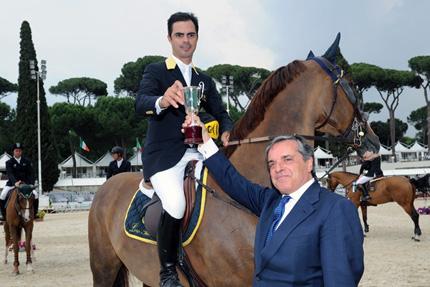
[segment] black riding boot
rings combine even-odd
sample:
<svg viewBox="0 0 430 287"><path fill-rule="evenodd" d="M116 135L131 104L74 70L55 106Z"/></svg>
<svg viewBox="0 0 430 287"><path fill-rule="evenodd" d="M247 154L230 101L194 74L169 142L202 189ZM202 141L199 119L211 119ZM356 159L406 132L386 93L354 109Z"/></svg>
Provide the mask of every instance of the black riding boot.
<svg viewBox="0 0 430 287"><path fill-rule="evenodd" d="M0 200L0 209L2 217L2 221L5 221L6 217L6 211L5 206L6 200Z"/></svg>
<svg viewBox="0 0 430 287"><path fill-rule="evenodd" d="M35 199L33 203L34 211L34 218L38 218L37 213L38 215L39 205L39 199Z"/></svg>
<svg viewBox="0 0 430 287"><path fill-rule="evenodd" d="M363 201L367 201L371 199L371 198L368 191L367 184L368 183L365 183L360 185L362 193L362 199Z"/></svg>
<svg viewBox="0 0 430 287"><path fill-rule="evenodd" d="M180 283L176 269L177 260L180 235L181 219L176 219L171 216L165 211L163 211L161 216L157 234L157 240L159 257L161 266L160 275L160 287L182 287L181 283Z"/></svg>

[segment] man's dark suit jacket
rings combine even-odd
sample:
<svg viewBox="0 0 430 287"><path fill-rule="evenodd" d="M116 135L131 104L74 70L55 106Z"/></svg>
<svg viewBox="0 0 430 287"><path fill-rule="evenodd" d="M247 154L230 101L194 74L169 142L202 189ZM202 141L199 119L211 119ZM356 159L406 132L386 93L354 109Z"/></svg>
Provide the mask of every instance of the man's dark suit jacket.
<svg viewBox="0 0 430 287"><path fill-rule="evenodd" d="M8 180L6 184L8 186L14 186L17 181L21 181L26 184L34 184L34 179L33 175L32 164L30 160L26 158L22 157L21 158L20 163L13 157L7 161L6 164L6 169Z"/></svg>
<svg viewBox="0 0 430 287"><path fill-rule="evenodd" d="M357 286L363 273L364 268L363 259L363 234L356 207L347 199L328 191L315 182L307 189L291 211L275 232L271 240L265 245L266 236L273 220L273 213L281 198L281 194L277 190L252 183L238 173L221 152L217 153L205 160L205 164L211 173L223 189L234 199L257 215L259 219L256 230L255 247L255 270L253 282L253 286L265 286L269 287L286 286L326 286L341 287Z"/></svg>
<svg viewBox="0 0 430 287"><path fill-rule="evenodd" d="M125 160L123 160L119 168L116 160L113 161L111 161L108 167L106 175L107 179L117 174L124 172L130 172L131 170L131 164L129 161Z"/></svg>
<svg viewBox="0 0 430 287"><path fill-rule="evenodd" d="M186 83L178 66L174 63L172 58L168 58L165 62L151 64L147 66L143 75L135 104L136 112L140 115L149 116L148 127L142 158L145 179L147 180L156 173L173 167L183 156L188 146L184 144L184 136L181 131L183 123L185 119L185 111L184 106L180 105L177 109L171 106L164 110L158 115L156 114L155 103L158 98L164 95L165 91L178 79L185 88ZM233 124L226 111L212 79L201 72L196 73L196 69L192 69L191 86L198 86L201 81L205 85L204 98L201 102L201 105L205 110L216 118L220 124L220 133L231 130Z"/></svg>

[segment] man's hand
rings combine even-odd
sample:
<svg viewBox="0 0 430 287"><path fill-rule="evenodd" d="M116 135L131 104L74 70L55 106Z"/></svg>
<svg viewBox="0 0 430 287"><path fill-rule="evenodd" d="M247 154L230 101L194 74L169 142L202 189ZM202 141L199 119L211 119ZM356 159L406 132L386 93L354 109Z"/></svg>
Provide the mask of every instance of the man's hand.
<svg viewBox="0 0 430 287"><path fill-rule="evenodd" d="M184 88L181 82L177 80L166 90L166 91L159 102L160 108L164 109L169 107L170 106L177 108L179 107L179 104L182 105L184 104L184 99L183 88Z"/></svg>
<svg viewBox="0 0 430 287"><path fill-rule="evenodd" d="M224 147L228 146L229 139L230 135L230 132L228 131L224 131L226 132L223 132L221 136L221 140L223 144Z"/></svg>
<svg viewBox="0 0 430 287"><path fill-rule="evenodd" d="M184 122L182 125L182 132L184 132L184 129L189 126L193 123L197 123L198 126L201 126L202 130L202 138L204 143L205 143L210 140L210 136L205 126L197 115L186 115L186 117Z"/></svg>
<svg viewBox="0 0 430 287"><path fill-rule="evenodd" d="M16 182L15 183L15 187L19 187L19 185L20 185L22 181L21 180Z"/></svg>

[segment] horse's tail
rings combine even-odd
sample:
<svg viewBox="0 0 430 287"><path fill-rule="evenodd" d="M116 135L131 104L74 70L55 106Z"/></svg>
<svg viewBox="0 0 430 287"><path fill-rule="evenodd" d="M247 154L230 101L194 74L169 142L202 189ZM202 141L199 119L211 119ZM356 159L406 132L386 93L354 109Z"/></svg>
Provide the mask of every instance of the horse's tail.
<svg viewBox="0 0 430 287"><path fill-rule="evenodd" d="M123 263L121 267L119 270L116 278L114 282L113 287L129 287L129 279L128 270L127 268Z"/></svg>
<svg viewBox="0 0 430 287"><path fill-rule="evenodd" d="M409 181L416 189L417 184L417 180L413 178L410 178Z"/></svg>

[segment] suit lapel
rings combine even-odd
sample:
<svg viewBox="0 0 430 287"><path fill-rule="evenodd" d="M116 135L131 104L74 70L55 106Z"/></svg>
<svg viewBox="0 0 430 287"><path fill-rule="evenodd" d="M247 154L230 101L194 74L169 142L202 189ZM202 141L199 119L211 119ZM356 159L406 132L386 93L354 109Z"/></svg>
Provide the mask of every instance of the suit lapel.
<svg viewBox="0 0 430 287"><path fill-rule="evenodd" d="M192 71L191 76L191 85L194 86L198 86L200 81L201 81L200 76L196 71L196 69L194 67L190 70Z"/></svg>
<svg viewBox="0 0 430 287"><path fill-rule="evenodd" d="M281 245L290 235L295 228L308 217L313 213L315 209L313 204L319 200L319 191L320 185L315 181L305 192L288 215L274 233L272 238L261 250L260 257L261 255L261 262L260 266L256 266L256 273L260 272L265 266L271 257L275 255ZM269 228L271 224L270 220L263 229L266 233L261 235L264 236L267 234ZM278 200L271 209L273 210L274 206L280 201Z"/></svg>

